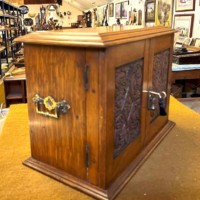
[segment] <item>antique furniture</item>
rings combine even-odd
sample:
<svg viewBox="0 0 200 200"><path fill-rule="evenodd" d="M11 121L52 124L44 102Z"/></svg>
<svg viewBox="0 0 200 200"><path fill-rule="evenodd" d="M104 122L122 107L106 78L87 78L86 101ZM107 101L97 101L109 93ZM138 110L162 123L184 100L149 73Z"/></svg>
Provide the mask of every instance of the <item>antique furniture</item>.
<svg viewBox="0 0 200 200"><path fill-rule="evenodd" d="M26 160L24 164L49 176L99 199L113 199L120 191L155 147L175 124L168 120L169 97L170 91L170 76L174 30L164 27L157 27L134 29L130 27L104 27L92 29L76 29L31 33L16 40L24 43L27 84L27 94L30 125L31 157Z"/></svg>
<svg viewBox="0 0 200 200"><path fill-rule="evenodd" d="M175 80L179 80L194 79L200 79L200 64L196 64L194 65L190 64L186 65L185 64L183 65L179 65L173 64L172 67L172 82L175 82Z"/></svg>
<svg viewBox="0 0 200 200"><path fill-rule="evenodd" d="M199 97L199 93L200 93L199 89L200 71L200 64L184 64L178 65L174 63L172 63L172 76L171 81L173 85L172 86L172 95L177 98L183 98L192 96Z"/></svg>
<svg viewBox="0 0 200 200"><path fill-rule="evenodd" d="M186 54L173 55L173 63L180 64L199 64L200 62L200 53L184 53Z"/></svg>
<svg viewBox="0 0 200 200"><path fill-rule="evenodd" d="M6 107L9 107L11 103L12 104L21 103L26 103L26 79L25 74L17 74L17 75L5 77L4 80L5 99L6 103Z"/></svg>

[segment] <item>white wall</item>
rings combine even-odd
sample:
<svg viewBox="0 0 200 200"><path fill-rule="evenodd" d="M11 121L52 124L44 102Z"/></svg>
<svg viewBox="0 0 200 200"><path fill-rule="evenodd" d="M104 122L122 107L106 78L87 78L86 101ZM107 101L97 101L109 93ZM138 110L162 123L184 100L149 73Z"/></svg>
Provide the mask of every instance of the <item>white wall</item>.
<svg viewBox="0 0 200 200"><path fill-rule="evenodd" d="M78 9L75 8L68 3L64 1L63 2L63 6L60 6L60 12L65 12L69 11L73 14L69 17L65 15L63 19L61 19L54 13L54 17L59 19L61 21L63 21L63 27L70 27L72 23L77 22L77 17L78 15L82 15L82 12ZM200 38L200 9L199 0L197 0L195 6L195 11L181 12L174 12L174 14L188 14L192 13L195 14L194 17L193 33L193 37ZM133 10L134 8L138 11L140 8L143 12L143 16L142 25L145 25L145 0L129 0L129 6L128 11ZM115 11L115 4L120 2L124 2L126 0L113 0L112 3L114 3L114 16L112 17L108 17L108 23L110 27L111 25L116 24ZM38 5L27 5L29 8L29 12L32 13L39 13L41 5L42 4ZM106 5L99 7L97 7L97 13L100 24L101 23L103 18L102 13L103 9L105 9ZM129 14L127 18L128 19L121 19L120 22L124 25L126 24L129 19ZM150 23L150 25L154 25L154 23ZM45 7L48 4L44 4ZM28 15L24 16L28 18ZM174 9L175 11L175 6Z"/></svg>
<svg viewBox="0 0 200 200"><path fill-rule="evenodd" d="M136 9L138 11L140 8L143 12L142 23L143 26L145 22L144 19L144 14L145 0L129 0L128 13L128 17L125 19L120 19L121 24L126 25L127 21L129 21L129 11L130 11L134 9ZM126 0L115 0L110 3L114 3L114 16L112 17L108 17L108 22L109 26L113 26L111 25L116 24L116 20L117 20L115 16L115 4L120 2L124 2ZM103 17L103 15L102 15L104 8L105 10L106 5L99 7L97 7L97 11L98 19L101 24ZM89 10L92 11L92 10L93 9ZM137 22L136 23L137 25Z"/></svg>
<svg viewBox="0 0 200 200"><path fill-rule="evenodd" d="M200 1L198 0L194 0L195 2L195 9L194 11L180 12L174 12L174 15L190 14L194 14L194 19L193 28L193 32L192 37L196 38L200 38ZM175 9L175 6L174 7Z"/></svg>
<svg viewBox="0 0 200 200"><path fill-rule="evenodd" d="M175 12L175 0L174 3L174 15L179 14L194 14L194 18L193 31L192 37L196 38L200 38L200 1L198 0L194 0L195 2L195 9L194 11L182 12ZM134 8L138 11L139 9L143 10L143 26L145 23L145 4L146 0L130 0L129 7L129 11ZM116 20L115 15L114 13L114 17L112 17L108 18L108 23L111 27L114 24L116 24ZM127 19L120 19L121 23L125 25L129 18L129 15ZM99 7L98 6L99 13L102 13L103 8L107 5ZM124 2L126 0L114 0L112 3ZM148 23L149 26L154 26L155 23ZM101 21L102 20L102 16L100 16ZM115 14L115 9L114 11ZM113 7L115 8L115 6ZM173 19L172 20L173 22Z"/></svg>
<svg viewBox="0 0 200 200"><path fill-rule="evenodd" d="M193 37L200 38L200 1L196 1L196 6L194 20L194 26L193 33Z"/></svg>

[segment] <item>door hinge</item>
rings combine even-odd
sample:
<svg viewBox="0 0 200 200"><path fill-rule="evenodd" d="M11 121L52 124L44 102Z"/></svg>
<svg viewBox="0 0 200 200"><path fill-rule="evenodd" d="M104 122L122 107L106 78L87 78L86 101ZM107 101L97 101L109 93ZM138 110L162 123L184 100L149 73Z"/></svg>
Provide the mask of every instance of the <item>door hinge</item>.
<svg viewBox="0 0 200 200"><path fill-rule="evenodd" d="M89 68L87 64L85 64L84 71L84 86L85 90L88 90L89 86L89 71L88 73Z"/></svg>
<svg viewBox="0 0 200 200"><path fill-rule="evenodd" d="M89 146L90 145L86 144L85 149L85 164L86 168L89 168Z"/></svg>

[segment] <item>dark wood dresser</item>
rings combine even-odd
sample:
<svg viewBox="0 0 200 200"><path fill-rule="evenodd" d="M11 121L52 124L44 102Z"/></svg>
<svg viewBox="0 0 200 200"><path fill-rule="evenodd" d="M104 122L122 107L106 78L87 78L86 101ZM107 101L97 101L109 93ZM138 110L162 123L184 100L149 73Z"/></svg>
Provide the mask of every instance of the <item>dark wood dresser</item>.
<svg viewBox="0 0 200 200"><path fill-rule="evenodd" d="M135 29L114 27L103 27L94 29L76 29L56 31L44 31L32 33L16 39L16 41L23 42L24 46L27 84L27 95L30 126L31 157L26 160L24 164L49 176L99 199L114 199L142 163L166 134L170 131L175 124L168 120L169 97L171 86L170 78L173 46L174 30L164 27L156 27Z"/></svg>

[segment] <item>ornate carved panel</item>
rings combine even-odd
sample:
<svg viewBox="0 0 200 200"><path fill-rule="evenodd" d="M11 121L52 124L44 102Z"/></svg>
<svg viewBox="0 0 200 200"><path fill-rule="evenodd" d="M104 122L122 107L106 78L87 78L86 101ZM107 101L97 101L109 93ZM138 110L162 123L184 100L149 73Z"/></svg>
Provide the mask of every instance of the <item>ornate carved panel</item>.
<svg viewBox="0 0 200 200"><path fill-rule="evenodd" d="M133 142L136 137L140 134L141 109L141 100L143 73L143 59L116 68L115 75L115 99L114 128L115 132L114 133L115 140L114 142L115 144L114 157L118 156L129 144Z"/></svg>
<svg viewBox="0 0 200 200"><path fill-rule="evenodd" d="M169 51L168 49L166 50L158 53L154 55L154 63L152 81L152 90L158 92L164 91L167 92L168 76L169 57ZM153 111L151 111L151 122L159 116L159 111L158 100L159 100L156 96L155 99L155 103L156 109ZM166 101L165 99L164 103Z"/></svg>

